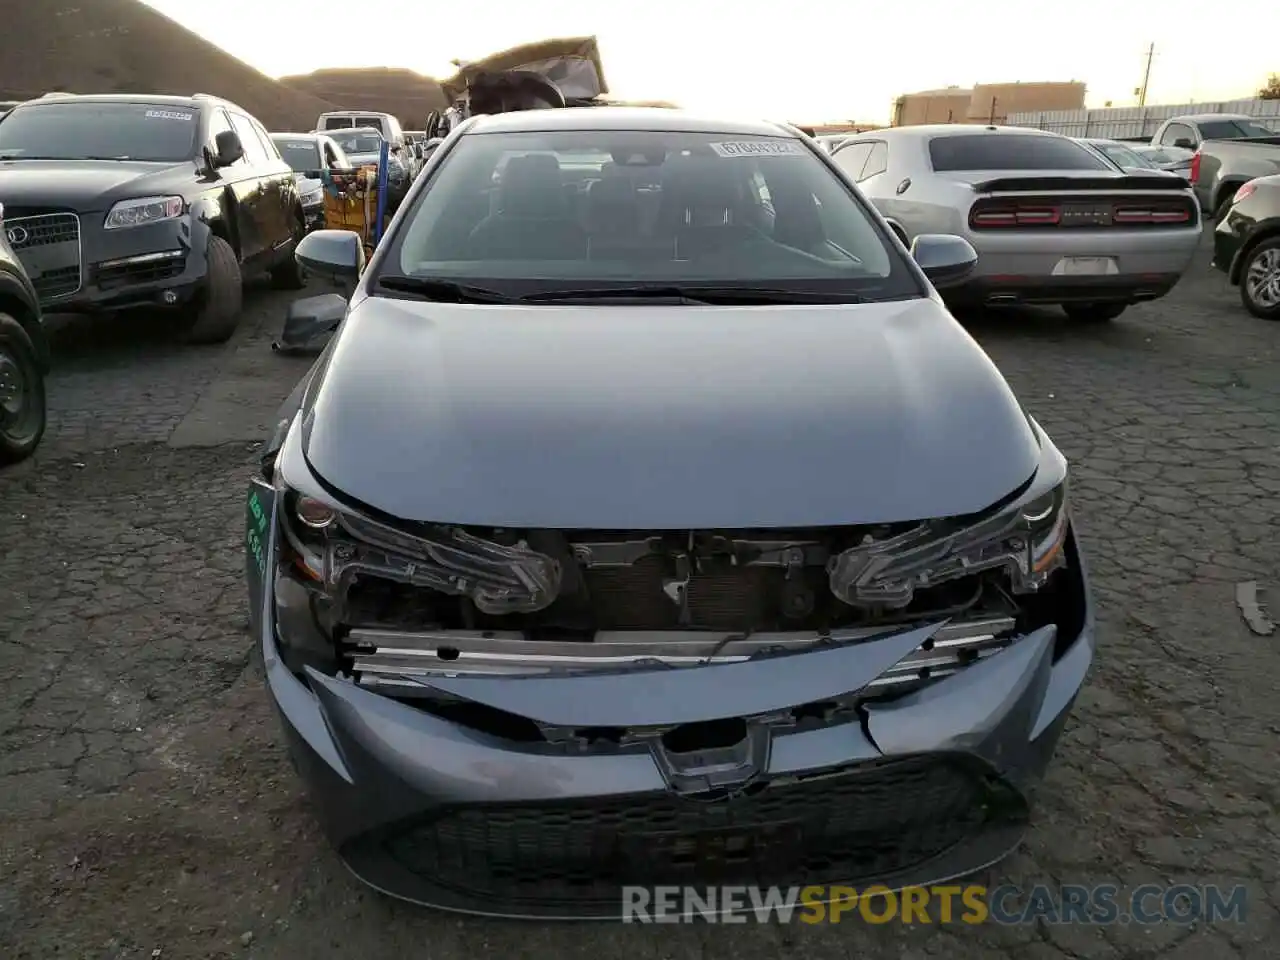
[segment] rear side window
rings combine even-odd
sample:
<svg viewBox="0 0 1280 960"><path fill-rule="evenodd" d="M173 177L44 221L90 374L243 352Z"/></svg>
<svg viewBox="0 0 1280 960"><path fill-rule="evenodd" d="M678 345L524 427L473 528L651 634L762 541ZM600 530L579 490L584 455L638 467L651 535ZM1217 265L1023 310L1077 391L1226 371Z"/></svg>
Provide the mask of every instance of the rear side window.
<svg viewBox="0 0 1280 960"><path fill-rule="evenodd" d="M929 141L929 150L932 167L937 172L992 170L1039 171L1058 170L1112 170L1110 166L1087 148L1069 139L1052 136L989 133L983 134L936 137Z"/></svg>
<svg viewBox="0 0 1280 960"><path fill-rule="evenodd" d="M325 117L322 129L328 130L339 129L350 129L355 125L351 117Z"/></svg>
<svg viewBox="0 0 1280 960"><path fill-rule="evenodd" d="M873 147L859 179L864 180L887 171L888 153L889 147L885 142L877 141Z"/></svg>
<svg viewBox="0 0 1280 960"><path fill-rule="evenodd" d="M839 146L832 154L833 161L852 179L856 181L860 178L864 167L873 147L873 143L865 142L846 143Z"/></svg>
<svg viewBox="0 0 1280 960"><path fill-rule="evenodd" d="M1220 121L1203 122L1199 124L1201 134L1204 139L1227 139L1257 137L1266 137L1275 135L1271 130L1259 123L1244 120Z"/></svg>

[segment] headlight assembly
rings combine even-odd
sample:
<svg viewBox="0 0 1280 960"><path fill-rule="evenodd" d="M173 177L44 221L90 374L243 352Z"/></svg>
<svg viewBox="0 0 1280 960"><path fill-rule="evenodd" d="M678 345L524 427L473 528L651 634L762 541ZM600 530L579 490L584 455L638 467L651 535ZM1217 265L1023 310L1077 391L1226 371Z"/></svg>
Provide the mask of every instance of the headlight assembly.
<svg viewBox="0 0 1280 960"><path fill-rule="evenodd" d="M183 213L185 205L183 199L177 196L160 196L126 200L116 203L108 213L104 222L104 229L116 229L155 223L177 218Z"/></svg>
<svg viewBox="0 0 1280 960"><path fill-rule="evenodd" d="M469 598L481 612L492 615L535 612L549 606L558 596L562 572L559 561L528 548L523 542L510 545L496 543L451 527L432 527L418 536L353 513L343 511L324 501L290 491L285 496L284 530L296 567L310 579L334 591L362 573Z"/></svg>
<svg viewBox="0 0 1280 960"><path fill-rule="evenodd" d="M310 206L317 205L323 202L323 187L317 187L301 195L301 201L304 206Z"/></svg>
<svg viewBox="0 0 1280 960"><path fill-rule="evenodd" d="M898 536L877 541L870 539L833 557L828 566L830 587L839 600L855 606L907 607L917 590L987 570L1003 568L1008 572L1013 592L1024 593L1037 591L1054 571L1066 562L1063 553L1069 519L1065 482L1053 490L959 529L939 529L938 525L925 523Z"/></svg>

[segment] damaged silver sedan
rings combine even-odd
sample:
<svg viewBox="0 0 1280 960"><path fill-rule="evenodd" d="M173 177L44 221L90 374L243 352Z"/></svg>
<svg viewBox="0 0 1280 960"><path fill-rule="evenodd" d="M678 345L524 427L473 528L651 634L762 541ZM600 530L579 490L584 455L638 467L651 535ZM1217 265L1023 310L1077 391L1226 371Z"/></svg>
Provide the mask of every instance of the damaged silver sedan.
<svg viewBox="0 0 1280 960"><path fill-rule="evenodd" d="M852 884L898 887L959 877L1001 859L1020 842L1030 802L1094 655L1093 608L1068 503L1066 461L935 293L973 267L973 249L956 237L918 237L909 253L819 146L788 126L703 120L670 110L537 110L467 120L444 141L367 267L357 237L321 230L299 245L304 268L356 284L337 335L287 406L248 499L248 568L253 624L264 654L269 692L327 835L358 878L395 897L452 910L517 917L618 917L624 886Z"/></svg>

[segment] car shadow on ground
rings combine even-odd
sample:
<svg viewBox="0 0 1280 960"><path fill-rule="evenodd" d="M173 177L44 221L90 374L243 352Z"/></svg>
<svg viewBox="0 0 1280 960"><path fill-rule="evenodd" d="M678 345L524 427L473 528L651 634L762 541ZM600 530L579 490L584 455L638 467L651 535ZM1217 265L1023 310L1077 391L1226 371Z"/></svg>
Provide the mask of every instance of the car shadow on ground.
<svg viewBox="0 0 1280 960"><path fill-rule="evenodd" d="M1083 342L1114 345L1120 347L1142 344L1149 335L1148 331L1125 323L1126 315L1113 322L1096 324L1082 323L1069 319L1060 309L1048 307L1011 307L952 308L952 314L973 337L984 343L996 341L1020 341Z"/></svg>
<svg viewBox="0 0 1280 960"><path fill-rule="evenodd" d="M46 313L45 320L50 337L54 371L110 369L168 357L182 352L201 351L210 353L223 349L224 345L198 346L184 342L183 331L189 312L153 308L137 308L112 316ZM242 323L237 335L244 333L248 318L273 291L266 277L245 281Z"/></svg>

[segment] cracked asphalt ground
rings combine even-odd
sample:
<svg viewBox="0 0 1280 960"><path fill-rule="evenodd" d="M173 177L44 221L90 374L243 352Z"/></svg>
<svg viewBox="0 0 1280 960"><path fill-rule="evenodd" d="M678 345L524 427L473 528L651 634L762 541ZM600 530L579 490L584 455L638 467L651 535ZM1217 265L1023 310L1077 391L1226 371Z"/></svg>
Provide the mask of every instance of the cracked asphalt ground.
<svg viewBox="0 0 1280 960"><path fill-rule="evenodd" d="M356 885L324 845L281 746L247 629L241 573L242 496L255 442L306 364L267 350L289 297L264 291L249 297L242 331L226 349L179 348L145 325L115 332L73 323L59 334L51 428L37 461L0 475L0 952L4 957L175 958L558 957L624 956L657 960L952 958L1251 960L1279 955L1280 823L1276 766L1280 637L1251 634L1234 605L1235 583L1254 579L1280 603L1275 539L1280 488L1280 327L1247 317L1221 279L1204 267L1205 255L1173 296L1100 329L1074 327L1049 311L977 318L972 329L1073 463L1073 496L1100 603L1099 659L1039 799L1035 825L1018 854L979 879L996 883L1244 884L1250 892L1245 923L1208 926L869 926L558 926L463 919L391 902Z"/></svg>

